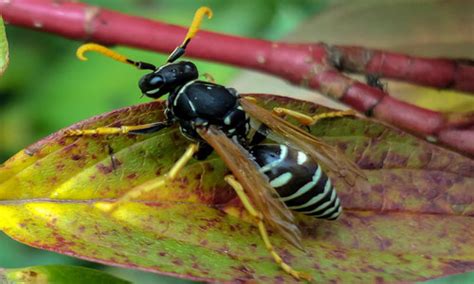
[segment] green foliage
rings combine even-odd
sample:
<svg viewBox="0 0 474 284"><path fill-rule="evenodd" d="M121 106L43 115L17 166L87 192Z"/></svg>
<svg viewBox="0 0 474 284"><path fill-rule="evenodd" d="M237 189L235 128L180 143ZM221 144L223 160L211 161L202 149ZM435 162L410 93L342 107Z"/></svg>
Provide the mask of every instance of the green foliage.
<svg viewBox="0 0 474 284"><path fill-rule="evenodd" d="M5 33L4 24L2 19L0 16L0 77L4 73L8 65L9 58L8 43L7 38Z"/></svg>
<svg viewBox="0 0 474 284"><path fill-rule="evenodd" d="M76 266L56 265L49 265L47 266L38 266L15 269L0 269L0 282L4 283L3 281L10 284L27 284L41 283L62 284L60 283L69 284L90 284L97 283L120 284L132 283L96 270Z"/></svg>

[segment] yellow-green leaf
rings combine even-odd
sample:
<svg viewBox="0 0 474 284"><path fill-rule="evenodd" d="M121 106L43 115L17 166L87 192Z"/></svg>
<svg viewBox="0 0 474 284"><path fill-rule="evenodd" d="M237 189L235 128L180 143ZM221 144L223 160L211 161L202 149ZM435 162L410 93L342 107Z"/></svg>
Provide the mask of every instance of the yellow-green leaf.
<svg viewBox="0 0 474 284"><path fill-rule="evenodd" d="M228 169L215 154L204 161L193 161L180 174L180 178L163 188L156 189L121 207L111 215L104 214L95 205L115 200L131 189L166 173L183 152L189 143L174 127L153 135L65 138L60 131L23 150L0 167L0 229L13 238L29 245L107 264L208 281L229 281L290 282L294 280L276 265L264 247L256 228L252 225L232 190L222 180ZM298 223L302 229L305 252L295 249L276 234L271 235L272 241L285 260L297 269L310 273L317 280L323 282L401 282L421 280L474 270L473 201L474 161L370 120L351 118L339 118L320 122L310 129L313 134L340 148L363 168L369 178L370 189L347 188L339 181L334 181L346 212L340 220L329 222L298 215ZM162 102L154 102L119 110L81 122L72 127L91 128L100 126L141 124L164 119ZM274 97L263 97L262 103L267 109L279 104L308 114L328 110L314 104Z"/></svg>
<svg viewBox="0 0 474 284"><path fill-rule="evenodd" d="M100 271L76 266L58 265L47 265L45 266L37 266L14 269L0 269L0 283L17 284L87 284L102 283L113 284L126 284L130 282L121 279Z"/></svg>
<svg viewBox="0 0 474 284"><path fill-rule="evenodd" d="M5 31L3 20L0 15L0 76L4 73L8 65L9 59L8 43Z"/></svg>

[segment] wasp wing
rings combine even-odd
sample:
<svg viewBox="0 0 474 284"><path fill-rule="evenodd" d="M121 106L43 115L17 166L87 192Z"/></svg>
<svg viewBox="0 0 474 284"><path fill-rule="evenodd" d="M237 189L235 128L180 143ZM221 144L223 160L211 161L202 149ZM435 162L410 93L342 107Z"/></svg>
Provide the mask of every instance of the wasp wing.
<svg viewBox="0 0 474 284"><path fill-rule="evenodd" d="M324 142L274 114L271 112L244 98L240 102L244 110L251 116L265 125L273 131L282 137L285 143L290 143L311 156L315 160L337 177L341 178L350 186L366 186L367 177L355 163L350 160L337 148ZM278 137L270 137L278 142Z"/></svg>
<svg viewBox="0 0 474 284"><path fill-rule="evenodd" d="M298 248L303 249L301 242L301 234L299 229L295 224L293 215L283 202L277 199L278 195L276 191L269 183L267 177L260 172L256 163L251 155L242 146L228 138L225 133L211 125L208 129L198 129L198 133L207 143L213 147L216 152L226 164L232 173L242 186L256 209L262 213L264 219L271 227L275 229L286 239L292 244Z"/></svg>

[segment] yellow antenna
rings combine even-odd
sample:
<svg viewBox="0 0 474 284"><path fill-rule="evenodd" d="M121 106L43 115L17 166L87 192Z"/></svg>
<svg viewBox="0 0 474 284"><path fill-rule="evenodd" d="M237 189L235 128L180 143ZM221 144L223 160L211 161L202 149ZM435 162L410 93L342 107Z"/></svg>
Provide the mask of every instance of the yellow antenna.
<svg viewBox="0 0 474 284"><path fill-rule="evenodd" d="M119 62L129 64L141 69L156 70L156 67L152 64L139 61L134 61L112 50L111 50L104 46L94 43L88 43L82 45L77 49L76 54L77 58L83 61L89 60L83 55L87 52L92 51L97 52L103 55Z"/></svg>
<svg viewBox="0 0 474 284"><path fill-rule="evenodd" d="M210 19L211 19L213 15L213 13L211 9L207 7L203 6L198 9L195 13L192 23L188 30L188 32L184 40L182 45L185 45L187 41L188 41L193 38L199 29L200 26L204 16L207 15L209 20Z"/></svg>
<svg viewBox="0 0 474 284"><path fill-rule="evenodd" d="M205 15L207 15L209 20L213 17L213 13L211 9L207 7L203 6L198 9L195 13L193 20L184 39L182 44L177 47L170 55L168 58L167 62L173 62L184 54L186 48L191 39L195 36L198 31L202 21Z"/></svg>
<svg viewBox="0 0 474 284"><path fill-rule="evenodd" d="M119 62L129 64L141 69L156 70L155 66L149 63L138 61L131 60L124 56L104 46L94 43L88 43L82 45L78 48L76 52L76 56L82 61L86 61L88 59L83 55L87 52L92 51L97 52L103 55ZM206 16L210 19L213 14L211 9L203 6L198 9L195 13L193 20L183 41L169 56L167 62L173 62L184 54L187 46L191 39L195 36L198 31L204 16Z"/></svg>

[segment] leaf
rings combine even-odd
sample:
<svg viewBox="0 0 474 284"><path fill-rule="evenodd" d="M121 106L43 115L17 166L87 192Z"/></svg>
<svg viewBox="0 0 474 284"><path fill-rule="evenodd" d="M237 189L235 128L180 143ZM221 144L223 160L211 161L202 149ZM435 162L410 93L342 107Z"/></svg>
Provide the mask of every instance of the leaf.
<svg viewBox="0 0 474 284"><path fill-rule="evenodd" d="M4 73L8 65L9 61L8 41L7 41L3 20L1 16L0 17L0 77Z"/></svg>
<svg viewBox="0 0 474 284"><path fill-rule="evenodd" d="M58 265L47 265L45 266L38 266L16 269L0 269L0 283L7 283L12 284L19 283L23 284L28 283L40 283L44 284L48 283L55 284L63 283L72 284L86 284L101 283L122 284L131 283L129 282L100 271L76 266Z"/></svg>
<svg viewBox="0 0 474 284"><path fill-rule="evenodd" d="M149 192L134 202L123 205L110 217L93 206L114 200L132 188L165 174L184 151L188 143L175 127L154 135L65 138L58 132L23 150L0 167L0 228L12 238L32 246L103 263L205 281L242 281L254 279L260 282L293 281L291 277L282 272L269 255L233 192L223 180L227 167L214 155L204 161L194 161L181 172L181 178L166 187ZM474 270L473 199L474 161L373 121L353 118L322 120L310 130L313 134L340 147L365 170L372 188L364 190L346 188L335 180L346 214L338 221L321 221L298 215L298 221L303 231L305 253L293 248L275 233L270 237L284 258L297 269L311 273L318 282L401 282L422 280ZM78 123L73 128L89 128L107 125L140 124L163 119L163 105L160 101L122 109ZM310 103L268 96L263 101L265 107L281 105L308 113L328 110Z"/></svg>

